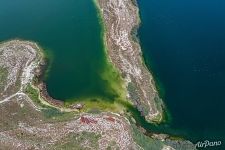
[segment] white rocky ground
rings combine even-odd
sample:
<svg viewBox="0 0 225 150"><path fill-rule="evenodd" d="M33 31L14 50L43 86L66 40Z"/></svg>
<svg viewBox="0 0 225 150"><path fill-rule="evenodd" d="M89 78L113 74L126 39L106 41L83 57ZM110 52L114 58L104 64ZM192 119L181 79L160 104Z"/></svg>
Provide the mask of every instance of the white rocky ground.
<svg viewBox="0 0 225 150"><path fill-rule="evenodd" d="M100 8L101 12L106 29L106 43L110 59L115 66L120 70L121 74L125 75L124 79L127 81L128 97L137 107L145 116L147 120L151 121L156 120L160 120L162 116L161 100L159 99L152 76L144 64L142 60L142 55L141 49L139 43L135 42L132 33L133 30L139 26L139 16L138 9L131 0L97 0L98 4Z"/></svg>
<svg viewBox="0 0 225 150"><path fill-rule="evenodd" d="M34 75L33 70L37 67L40 60L40 56L37 52L38 48L36 44L29 42L22 42L18 40L16 40L12 41L6 42L0 45L0 67L7 70L7 79L3 89L0 92L0 103L3 103L8 101L12 99L13 97L18 96L25 96L24 89L28 83L30 83L33 78Z"/></svg>

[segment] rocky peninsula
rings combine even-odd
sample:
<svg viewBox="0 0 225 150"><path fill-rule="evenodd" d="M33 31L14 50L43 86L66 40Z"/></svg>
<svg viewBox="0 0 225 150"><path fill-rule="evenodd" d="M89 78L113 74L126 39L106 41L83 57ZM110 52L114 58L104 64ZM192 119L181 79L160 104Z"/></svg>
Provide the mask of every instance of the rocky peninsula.
<svg viewBox="0 0 225 150"><path fill-rule="evenodd" d="M146 119L151 122L160 122L162 119L163 110L163 106L162 101L159 96L152 76L150 72L143 61L141 48L139 43L138 43L134 34L138 27L140 23L139 14L139 10L135 1L129 0L97 0L97 4L99 8L102 18L104 26L104 36L106 49L110 60L119 71L126 82L127 92L127 97L138 109Z"/></svg>

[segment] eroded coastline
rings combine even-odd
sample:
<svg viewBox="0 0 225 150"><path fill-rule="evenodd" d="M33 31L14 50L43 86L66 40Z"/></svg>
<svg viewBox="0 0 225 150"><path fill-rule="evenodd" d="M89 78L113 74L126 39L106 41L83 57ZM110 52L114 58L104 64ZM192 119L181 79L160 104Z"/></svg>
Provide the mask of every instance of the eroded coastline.
<svg viewBox="0 0 225 150"><path fill-rule="evenodd" d="M150 137L144 136L134 124L134 122L127 120L125 116L108 112L109 113L102 112L97 114L87 113L75 113L75 117L69 117L71 113L68 114L64 112L72 112L76 109L69 109L57 104L54 99L48 99L49 96L42 96L39 90L35 91L35 92L27 88L31 86L36 89L38 84L34 84L36 76L37 76L42 74L41 67L45 65L42 52L38 45L34 43L25 41L14 40L14 41L5 42L0 47L0 54L1 61L0 66L8 70L8 75L5 76L10 78L4 81L10 81L10 84L5 84L6 90L0 92L1 95L7 95L7 97L1 97L0 106L2 114L0 126L4 129L0 132L1 136L0 145L4 147L9 147L13 150L15 147L24 148L29 148L35 146L38 150L47 147L59 147L58 142L62 140L63 137L67 137L71 134L75 134L77 137L84 132L93 133L100 136L97 141L97 147L104 149L110 146L111 139L123 139L114 141L119 148L124 149L138 149L140 146L147 150L147 147L153 147L157 145L157 149L173 149L171 146L175 144L180 147L183 145L187 145L193 148L193 146L190 142L184 141L170 140L168 135L160 134L154 134ZM40 138L48 139L46 144L43 140L41 144L34 141L32 143L26 142L30 135L33 140ZM14 137L14 133L26 134L27 137ZM59 116L63 116L58 123L55 119ZM33 133L38 131L42 131L34 137ZM70 142L74 140L69 138L64 141ZM13 126L14 129L9 128L10 130L5 128ZM55 108L62 110L59 113ZM8 140L8 138L14 138L14 140ZM43 114L48 116L46 119ZM115 130L108 128L110 126ZM17 116L22 114L23 117ZM29 113L25 113L25 109ZM61 123L63 119L67 119ZM86 146L82 144L78 146ZM42 122L43 119L47 121ZM2 94L2 93L6 92L6 94ZM71 130L72 127L75 130ZM66 133L60 131L66 131ZM60 139L57 135L60 135ZM145 142L141 141L139 140L144 140Z"/></svg>
<svg viewBox="0 0 225 150"><path fill-rule="evenodd" d="M0 146L4 149L52 149L66 147L74 145L82 149L89 147L96 149L106 149L110 147L122 149L136 149L156 146L159 150L167 148L171 148L170 143L162 141L162 140L156 137L154 139L144 136L135 125L124 116L110 112L93 113L79 113L68 111L68 108L60 109L56 103L52 103L36 89L36 76L42 74L41 69L45 63L43 54L37 44L32 42L16 40L0 43L0 69L8 70L5 72L0 72L1 77L3 74L6 78L0 78L4 84L0 90L0 109L1 113L0 122ZM84 141L78 139L84 137L90 141L84 145ZM62 111L58 111L56 108Z"/></svg>
<svg viewBox="0 0 225 150"><path fill-rule="evenodd" d="M127 99L131 100L132 102L138 109L146 119L151 122L153 121L160 122L163 116L163 106L162 101L159 96L155 86L154 80L151 74L145 65L142 59L142 54L140 44L134 40L132 33L140 24L139 11L135 1L125 0L111 0L107 1L101 0L97 0L97 4L100 10L104 24L105 28L105 44L107 49L107 53L110 60L119 71L123 78L126 82L127 92Z"/></svg>
<svg viewBox="0 0 225 150"><path fill-rule="evenodd" d="M138 145L137 146L132 137L132 131L127 120L122 116L108 112L109 113L90 114L92 113L81 113L77 114L73 109L64 108L62 104L59 104L45 92L46 95L41 94L45 89L40 90L36 89L44 84L36 82L36 77L40 76L42 73L41 69L45 63L43 54L39 46L33 42L17 40L12 40L0 44L0 70L5 72L0 72L0 77L4 76L4 78L0 78L0 83L4 83L0 89L0 109L1 113L0 122L0 147L4 149L53 149L57 148L61 149L64 144L62 143L72 143L81 149L89 147L96 149L106 149L115 146L121 149L137 149ZM88 135L90 141L85 144L74 139L74 135L77 138L82 138ZM65 144L66 148L72 144ZM110 125L114 130L112 131L109 127ZM116 144L111 145L111 141ZM56 108L61 110L59 112Z"/></svg>

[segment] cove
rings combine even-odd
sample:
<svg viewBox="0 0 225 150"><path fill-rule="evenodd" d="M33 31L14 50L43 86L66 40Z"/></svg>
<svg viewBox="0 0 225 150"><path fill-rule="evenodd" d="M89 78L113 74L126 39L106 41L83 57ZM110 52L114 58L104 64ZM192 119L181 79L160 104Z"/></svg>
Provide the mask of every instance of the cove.
<svg viewBox="0 0 225 150"><path fill-rule="evenodd" d="M118 97L116 89L121 87L112 85L113 82L119 83L120 81L115 72L109 72L112 68L107 62L103 43L101 25L98 16L97 10L92 0L47 0L49 1L41 0L22 0L13 2L5 0L0 0L1 4L0 9L0 17L2 21L0 23L0 40L2 41L16 38L38 42L43 49L52 54L52 61L45 83L46 83L48 92L53 98L65 101L73 101L78 99L96 98L100 98L111 101Z"/></svg>
<svg viewBox="0 0 225 150"><path fill-rule="evenodd" d="M221 0L216 1L208 0L202 0L198 1L194 0L185 1L175 0L168 1L160 0L138 0L142 23L138 33L146 62L150 67L157 82L161 91L165 104L173 119L162 127L165 132L171 132L185 137L193 142L208 140L211 141L220 141L225 142L225 65L225 7L225 2ZM143 120L143 125L147 124Z"/></svg>

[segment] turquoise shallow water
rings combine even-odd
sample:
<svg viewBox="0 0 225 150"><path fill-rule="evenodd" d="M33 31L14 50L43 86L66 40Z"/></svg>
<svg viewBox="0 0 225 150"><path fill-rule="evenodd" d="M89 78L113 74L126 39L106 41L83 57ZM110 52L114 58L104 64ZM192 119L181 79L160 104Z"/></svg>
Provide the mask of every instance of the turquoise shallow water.
<svg viewBox="0 0 225 150"><path fill-rule="evenodd" d="M142 22L139 32L140 41L144 52L145 58L154 74L155 78L159 79L163 89L163 94L165 103L172 117L172 121L167 125L169 130L173 130L187 137L193 141L199 141L206 140L217 141L221 140L224 147L225 143L225 68L225 1L220 0L216 1L208 0L191 0L187 1L173 0L169 1L161 0L139 0L140 11ZM223 149L221 146L217 148Z"/></svg>

